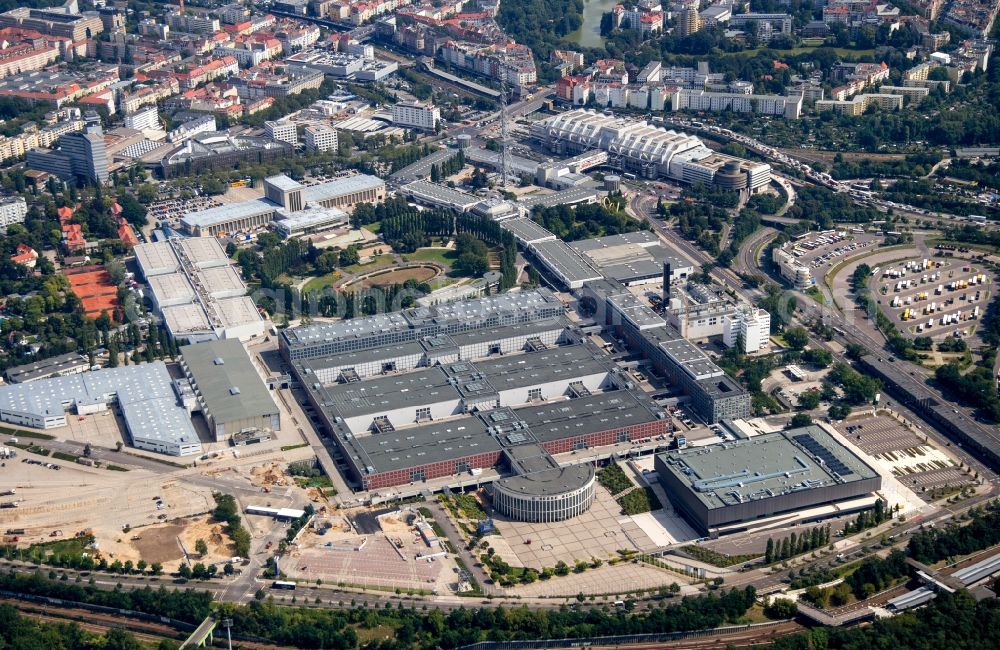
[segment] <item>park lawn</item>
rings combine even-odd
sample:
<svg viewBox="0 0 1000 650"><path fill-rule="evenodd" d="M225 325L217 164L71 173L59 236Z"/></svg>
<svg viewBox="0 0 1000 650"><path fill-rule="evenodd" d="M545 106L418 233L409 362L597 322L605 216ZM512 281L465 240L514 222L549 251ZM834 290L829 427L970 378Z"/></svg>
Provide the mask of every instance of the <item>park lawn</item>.
<svg viewBox="0 0 1000 650"><path fill-rule="evenodd" d="M392 266L394 263L392 256L386 255L376 256L371 262L364 264L360 264L344 267L328 274L310 279L302 288L303 293L308 292L320 291L329 287L340 280L345 278L345 274L349 274L358 275L368 273Z"/></svg>
<svg viewBox="0 0 1000 650"><path fill-rule="evenodd" d="M364 264L359 264L343 267L340 271L345 274L347 273L356 275L365 274L395 265L395 261L391 255L380 255L374 257L371 262Z"/></svg>
<svg viewBox="0 0 1000 650"><path fill-rule="evenodd" d="M381 227L381 222L374 222L360 227L374 234L379 234Z"/></svg>
<svg viewBox="0 0 1000 650"><path fill-rule="evenodd" d="M422 248L413 253L401 255L406 262L433 262L449 268L457 258L457 254L454 250L439 248Z"/></svg>
<svg viewBox="0 0 1000 650"><path fill-rule="evenodd" d="M336 272L313 278L306 283L302 288L302 292L304 293L320 291L329 287L332 285L342 277L339 273L335 271Z"/></svg>
<svg viewBox="0 0 1000 650"><path fill-rule="evenodd" d="M43 557L50 554L57 555L62 555L79 556L87 550L87 546L93 542L94 538L90 535L86 535L81 537L65 537L52 541L47 541L34 544L28 550L34 555Z"/></svg>

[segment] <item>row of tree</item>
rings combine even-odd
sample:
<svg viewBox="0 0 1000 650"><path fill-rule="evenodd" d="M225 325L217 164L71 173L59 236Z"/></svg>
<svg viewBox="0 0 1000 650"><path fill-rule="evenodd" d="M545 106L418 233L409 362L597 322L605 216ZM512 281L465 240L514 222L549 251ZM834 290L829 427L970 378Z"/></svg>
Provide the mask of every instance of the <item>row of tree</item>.
<svg viewBox="0 0 1000 650"><path fill-rule="evenodd" d="M431 168L430 180L435 183L440 182L442 178L446 178L462 170L465 165L465 155L463 150L459 149L455 155L445 160L438 164L433 164Z"/></svg>
<svg viewBox="0 0 1000 650"><path fill-rule="evenodd" d="M124 562L117 560L110 562L104 557L96 559L89 553L79 552L49 552L48 547L42 544L26 548L22 548L12 545L0 546L0 557L15 560L35 562L57 567L63 567L87 571L95 570L127 575L136 574L143 575L147 573L154 575L160 575L163 570L162 565L158 562L150 564L143 560L135 562L128 560ZM83 539L88 544L93 542L93 537L88 537Z"/></svg>
<svg viewBox="0 0 1000 650"><path fill-rule="evenodd" d="M213 518L226 524L226 532L232 541L237 556L244 557L249 557L251 537L249 532L243 525L235 498L230 495L219 493L212 494L217 505L213 511Z"/></svg>
<svg viewBox="0 0 1000 650"><path fill-rule="evenodd" d="M67 581L59 581L46 578L40 571L30 574L8 572L0 574L0 589L25 594L53 597L71 601L160 615L195 624L199 623L211 612L213 595L209 592L190 589L184 590L145 587L129 590L104 590L92 585L83 586Z"/></svg>
<svg viewBox="0 0 1000 650"><path fill-rule="evenodd" d="M983 507L976 507L970 510L971 521L966 525L955 525L944 528L923 528L912 535L908 544L907 550L911 557L923 563L931 564L947 558L973 553L991 546L1000 542L1000 502L993 501Z"/></svg>
<svg viewBox="0 0 1000 650"><path fill-rule="evenodd" d="M794 532L776 542L772 538L768 538L764 558L766 564L785 560L799 554L809 552L820 548L830 543L830 524L813 527L808 533L804 532L797 536Z"/></svg>
<svg viewBox="0 0 1000 650"><path fill-rule="evenodd" d="M861 511L858 515L854 522L847 523L843 529L845 534L853 534L879 525L890 519L892 515L892 509L888 507L887 502L880 498L875 503L872 508ZM898 511L899 505L894 509Z"/></svg>

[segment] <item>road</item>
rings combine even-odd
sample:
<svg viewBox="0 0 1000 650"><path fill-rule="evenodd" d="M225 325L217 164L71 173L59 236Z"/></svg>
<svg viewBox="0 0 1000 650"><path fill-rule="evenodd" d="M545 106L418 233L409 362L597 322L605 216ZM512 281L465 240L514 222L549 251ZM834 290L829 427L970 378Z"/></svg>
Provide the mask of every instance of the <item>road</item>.
<svg viewBox="0 0 1000 650"><path fill-rule="evenodd" d="M723 138L740 143L747 148L771 161L800 172L810 181L838 193L845 193L857 203L876 208L883 211L905 212L917 216L955 222L965 221L966 217L923 209L918 207L889 201L875 196L872 192L853 188L851 183L835 180L827 173L817 171L807 164L786 154L778 149L755 139L715 125L695 126L691 120L679 116L675 117L668 114L664 119L665 123L679 127L691 132L702 132L714 137Z"/></svg>
<svg viewBox="0 0 1000 650"><path fill-rule="evenodd" d="M492 581L478 558L466 548L464 537L454 524L437 499L428 500L426 505L434 515L434 519L442 528L461 559L478 583L483 594L487 596L502 596L503 592L492 585Z"/></svg>
<svg viewBox="0 0 1000 650"><path fill-rule="evenodd" d="M763 227L757 231L742 243L736 260L738 272L749 275L758 275L760 272L760 261L758 255L763 248L766 247L767 243L778 235L778 231L773 228L767 227Z"/></svg>
<svg viewBox="0 0 1000 650"><path fill-rule="evenodd" d="M508 106L508 116L511 121L539 110L542 106L554 93L553 88L546 88L538 91L532 98L518 101ZM447 128L447 134L452 137L460 135L468 135L477 138L500 118L499 110L479 120L478 125L457 125Z"/></svg>

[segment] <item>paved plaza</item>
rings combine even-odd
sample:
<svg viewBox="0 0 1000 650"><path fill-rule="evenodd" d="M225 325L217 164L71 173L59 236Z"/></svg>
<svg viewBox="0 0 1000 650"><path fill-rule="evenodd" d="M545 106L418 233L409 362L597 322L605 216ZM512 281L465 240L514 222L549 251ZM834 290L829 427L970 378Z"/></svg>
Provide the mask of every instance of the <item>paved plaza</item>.
<svg viewBox="0 0 1000 650"><path fill-rule="evenodd" d="M621 509L605 488L598 485L595 491L595 500L588 512L566 521L547 523L516 522L497 516L494 522L506 544L497 542L490 538L490 542L503 559L513 566L523 566L535 568L552 567L561 560L571 565L579 560L590 561L592 557L604 560L618 556L618 549L642 551L652 550L658 545L629 517L621 514Z"/></svg>
<svg viewBox="0 0 1000 650"><path fill-rule="evenodd" d="M451 562L442 557L430 559L417 559L401 553L381 533L362 539L342 539L301 550L285 561L280 569L292 579L314 581L319 578L325 582L344 583L360 586L400 587L431 590L437 588L445 567L449 569L448 577L453 573Z"/></svg>

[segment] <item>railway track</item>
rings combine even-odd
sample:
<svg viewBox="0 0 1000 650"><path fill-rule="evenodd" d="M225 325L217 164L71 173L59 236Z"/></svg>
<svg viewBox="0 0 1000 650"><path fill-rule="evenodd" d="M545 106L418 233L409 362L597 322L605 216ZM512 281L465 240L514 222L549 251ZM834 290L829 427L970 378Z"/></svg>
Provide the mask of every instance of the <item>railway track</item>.
<svg viewBox="0 0 1000 650"><path fill-rule="evenodd" d="M160 624L70 607L51 606L14 599L0 598L0 604L8 604L16 608L22 615L45 622L66 624L73 623L90 632L104 634L113 629L124 629L140 641L156 644L165 639L181 642L188 637L188 633L165 624ZM239 640L237 645L241 648L256 650L294 650L287 646Z"/></svg>
<svg viewBox="0 0 1000 650"><path fill-rule="evenodd" d="M711 635L665 642L657 642L645 644L632 644L625 646L603 646L593 645L588 648L625 648L629 650L656 650L663 648L690 650L715 650L732 644L737 647L766 642L778 637L786 636L806 631L806 627L794 622L789 622L764 629L746 630L726 635Z"/></svg>
<svg viewBox="0 0 1000 650"><path fill-rule="evenodd" d="M74 623L89 631L102 634L116 628L125 629L139 640L157 643L163 639L182 640L187 637L185 633L170 626L140 621L74 608L49 606L13 599L0 599L0 603L8 604L16 608L22 615L47 622L67 624Z"/></svg>

